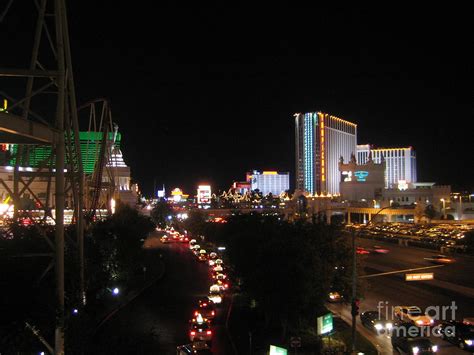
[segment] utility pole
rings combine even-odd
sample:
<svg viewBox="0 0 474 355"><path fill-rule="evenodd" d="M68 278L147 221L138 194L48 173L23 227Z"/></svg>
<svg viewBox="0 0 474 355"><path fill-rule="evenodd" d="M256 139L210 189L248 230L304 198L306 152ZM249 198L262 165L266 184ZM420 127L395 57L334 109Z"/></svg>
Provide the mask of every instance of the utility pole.
<svg viewBox="0 0 474 355"><path fill-rule="evenodd" d="M351 228L352 242L353 266L352 281L352 300L351 304L352 324L351 334L352 342L352 352L356 352L356 318L358 313L358 309L359 305L355 303L358 302L357 297L357 264L356 241L356 237L355 228L353 227ZM391 206L387 206L378 210L365 224L367 227L379 213L386 209L391 208Z"/></svg>
<svg viewBox="0 0 474 355"><path fill-rule="evenodd" d="M352 227L352 252L353 262L352 269L353 267L352 278L352 300L351 304L352 324L351 334L352 344L352 352L356 352L356 315L354 310L355 306L357 289L357 265L356 258L357 252L356 254L355 232L355 228Z"/></svg>
<svg viewBox="0 0 474 355"><path fill-rule="evenodd" d="M62 14L64 10L64 5L62 0L56 0L55 3L56 14L55 18L57 47L58 53L58 75L57 79L58 87L58 95L56 117L56 127L58 131L54 146L56 153L55 196L56 226L55 230L56 254L56 275L57 297L56 317L55 340L55 354L60 355L64 354L64 330L65 326L64 305L64 289L65 285L64 274L64 209L65 203L64 184L65 147L64 130L65 100L65 71L64 48L63 27Z"/></svg>
<svg viewBox="0 0 474 355"><path fill-rule="evenodd" d="M252 332L247 333L249 334L249 355L253 354L252 353Z"/></svg>

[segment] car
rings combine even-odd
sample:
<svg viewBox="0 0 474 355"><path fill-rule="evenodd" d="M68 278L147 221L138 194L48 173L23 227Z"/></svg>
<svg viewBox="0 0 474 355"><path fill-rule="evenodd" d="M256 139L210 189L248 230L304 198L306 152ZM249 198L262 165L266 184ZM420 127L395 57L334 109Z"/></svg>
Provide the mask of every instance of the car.
<svg viewBox="0 0 474 355"><path fill-rule="evenodd" d="M386 333L390 332L393 327L393 322L389 321L381 314L377 311L365 311L360 314L360 318L361 322L365 327L378 333Z"/></svg>
<svg viewBox="0 0 474 355"><path fill-rule="evenodd" d="M200 322L193 322L190 327L189 334L189 338L191 342L198 341L204 341L208 343L212 342L212 333L211 326L206 322L198 323Z"/></svg>
<svg viewBox="0 0 474 355"><path fill-rule="evenodd" d="M216 259L215 262L215 264L220 265L224 264L223 263L222 259Z"/></svg>
<svg viewBox="0 0 474 355"><path fill-rule="evenodd" d="M216 265L218 266L214 266L212 270L216 272L221 272L219 273L223 272L224 269L223 268L221 265Z"/></svg>
<svg viewBox="0 0 474 355"><path fill-rule="evenodd" d="M160 239L161 242L164 243L169 243L173 242L172 238L166 235L163 235Z"/></svg>
<svg viewBox="0 0 474 355"><path fill-rule="evenodd" d="M229 283L226 281L217 280L216 283L219 287L221 291L226 291L229 287Z"/></svg>
<svg viewBox="0 0 474 355"><path fill-rule="evenodd" d="M474 351L474 325L469 324L464 322L456 321L448 321L440 324L439 329L443 339L451 343L458 345L462 349L472 351L470 352Z"/></svg>
<svg viewBox="0 0 474 355"><path fill-rule="evenodd" d="M186 243L184 242L189 242L189 237L186 235L180 235L179 238L179 242Z"/></svg>
<svg viewBox="0 0 474 355"><path fill-rule="evenodd" d="M394 336L392 335L391 340L392 346L394 350L402 351L407 354L416 355L424 355L433 354L437 352L438 346L433 344L429 338L423 337L416 337Z"/></svg>
<svg viewBox="0 0 474 355"><path fill-rule="evenodd" d="M385 247L378 245L374 245L372 250L370 250L374 253L379 254L385 254L389 253L389 249L386 249Z"/></svg>
<svg viewBox="0 0 474 355"><path fill-rule="evenodd" d="M433 255L435 256L426 257L423 259L429 261L435 264L450 264L455 262L455 259L448 257L450 256L442 255Z"/></svg>
<svg viewBox="0 0 474 355"><path fill-rule="evenodd" d="M359 254L363 255L370 254L370 251L362 247L357 247L356 249L356 253Z"/></svg>
<svg viewBox="0 0 474 355"><path fill-rule="evenodd" d="M342 302L344 298L343 297L339 292L335 291L330 291L328 295L328 302L333 303Z"/></svg>
<svg viewBox="0 0 474 355"><path fill-rule="evenodd" d="M212 276L212 277L214 280L218 280L222 281L226 280L227 276L226 275L219 272L215 272Z"/></svg>
<svg viewBox="0 0 474 355"><path fill-rule="evenodd" d="M208 299L214 303L214 304L218 304L222 303L223 299L223 295L221 289L219 285L218 285L215 284L210 287L210 291L208 297Z"/></svg>
<svg viewBox="0 0 474 355"><path fill-rule="evenodd" d="M396 306L394 309L394 314L401 320L405 321L409 321L418 326L429 326L434 324L434 320L429 316L423 313L419 307L415 306Z"/></svg>
<svg viewBox="0 0 474 355"><path fill-rule="evenodd" d="M218 256L216 252L211 252L209 255L210 259L217 259Z"/></svg>
<svg viewBox="0 0 474 355"><path fill-rule="evenodd" d="M205 355L212 354L212 352L209 346L206 342L198 341L196 341L192 343L179 346L176 349L176 354L179 355L198 354Z"/></svg>
<svg viewBox="0 0 474 355"><path fill-rule="evenodd" d="M215 266L215 262L211 257L208 261L208 265L212 267L213 266Z"/></svg>
<svg viewBox="0 0 474 355"><path fill-rule="evenodd" d="M197 308L194 313L195 318L199 314L201 314L203 318L211 320L215 318L216 312L215 308L214 303L208 300L205 300L205 302L201 302L198 304L198 308Z"/></svg>

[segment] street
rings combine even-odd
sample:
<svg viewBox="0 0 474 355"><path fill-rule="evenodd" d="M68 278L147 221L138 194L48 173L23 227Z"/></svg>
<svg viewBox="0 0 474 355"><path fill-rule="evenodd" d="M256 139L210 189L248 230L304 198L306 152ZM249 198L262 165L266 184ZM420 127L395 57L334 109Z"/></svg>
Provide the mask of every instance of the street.
<svg viewBox="0 0 474 355"><path fill-rule="evenodd" d="M198 298L207 296L210 284L208 269L206 263L199 263L189 250L187 244L175 243L165 245L159 244L156 251L157 256L161 253L165 261L166 269L164 277L123 308L100 329L90 350L91 353L156 354L176 354L176 346L189 343L188 335L190 319ZM215 322L212 349L214 354L233 354L224 325L228 309L229 297L226 298L223 305L218 308Z"/></svg>
<svg viewBox="0 0 474 355"><path fill-rule="evenodd" d="M463 289L467 285L472 285L472 269L474 272L474 260L467 257L460 257L456 256L457 262L454 264L426 271L434 273L435 280L431 281L406 282L403 274L396 274L366 278L366 287L360 308L360 312L371 310L377 311L379 305L383 316L388 311L390 320L392 308L399 305L417 306L424 310L430 306L451 306L455 301L455 319L460 320L466 317L472 317L474 313L474 299L470 293L466 294L465 290L470 291L470 287ZM366 275L396 270L430 266L434 265L422 259L435 253L434 252L410 247L405 247L373 240L359 239L357 245L367 248L379 245L391 251L386 254L377 254L361 255L362 263ZM384 354L392 354L390 338L384 335L378 335L374 332L368 330L361 325L358 316L358 330L376 345L380 352ZM467 353L438 337L431 336L431 340L439 346L439 354L465 354ZM348 322L351 318L349 306L338 304L329 305L330 309ZM447 318L451 318L451 310L449 310Z"/></svg>

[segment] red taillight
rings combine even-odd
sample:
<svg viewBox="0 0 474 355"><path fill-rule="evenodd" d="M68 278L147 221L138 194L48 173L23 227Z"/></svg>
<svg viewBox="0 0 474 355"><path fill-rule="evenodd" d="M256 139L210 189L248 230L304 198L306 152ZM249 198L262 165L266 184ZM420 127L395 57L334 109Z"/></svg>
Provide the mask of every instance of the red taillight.
<svg viewBox="0 0 474 355"><path fill-rule="evenodd" d="M194 315L197 317L199 313L198 311L195 311Z"/></svg>
<svg viewBox="0 0 474 355"><path fill-rule="evenodd" d="M225 284L224 287L227 288L228 288L228 284Z"/></svg>
<svg viewBox="0 0 474 355"><path fill-rule="evenodd" d="M195 331L191 331L190 334L190 335L194 335L193 336L197 333Z"/></svg>
<svg viewBox="0 0 474 355"><path fill-rule="evenodd" d="M207 335L211 335L212 333L212 331L208 330L206 333Z"/></svg>
<svg viewBox="0 0 474 355"><path fill-rule="evenodd" d="M204 302L203 307L206 307L207 305L207 303L205 303Z"/></svg>
<svg viewBox="0 0 474 355"><path fill-rule="evenodd" d="M213 317L215 315L215 311L212 311L211 315L212 314Z"/></svg>

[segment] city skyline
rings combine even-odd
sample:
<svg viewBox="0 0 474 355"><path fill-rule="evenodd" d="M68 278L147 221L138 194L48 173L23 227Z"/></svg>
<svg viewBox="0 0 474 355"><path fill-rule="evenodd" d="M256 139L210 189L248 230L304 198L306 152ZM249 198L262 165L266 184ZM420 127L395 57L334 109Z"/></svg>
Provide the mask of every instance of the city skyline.
<svg viewBox="0 0 474 355"><path fill-rule="evenodd" d="M71 42L79 104L98 97L110 98L113 118L123 135L123 152L125 161L131 168L132 175L147 195L151 195L154 179L159 184L182 186L187 191L204 182L223 189L243 171L252 169L290 171L292 189L295 175L293 113L321 110L356 123L360 131L358 144L368 142L381 147L413 146L417 152L418 180L450 184L456 189L473 187L470 175L459 172L458 167L469 162L470 156L465 147L470 140L473 126L469 77L473 73L465 55L464 38L469 32L459 15L434 9L429 13L413 10L408 15L401 8L381 17L375 9L350 8L318 9L318 17L322 20L317 27L301 10L270 18L246 15L246 26L241 26L241 14L202 8L197 15L188 9L163 7L158 11L115 4L112 8L88 0L79 4L69 3ZM17 38L11 50L4 53L2 66L26 67L31 49L31 34L35 22L23 23L19 19L25 9L13 2L7 20L2 23L3 32ZM300 26L293 26L292 17L301 18ZM275 33L271 36L266 35L269 28ZM401 17L406 25L400 28Z"/></svg>

